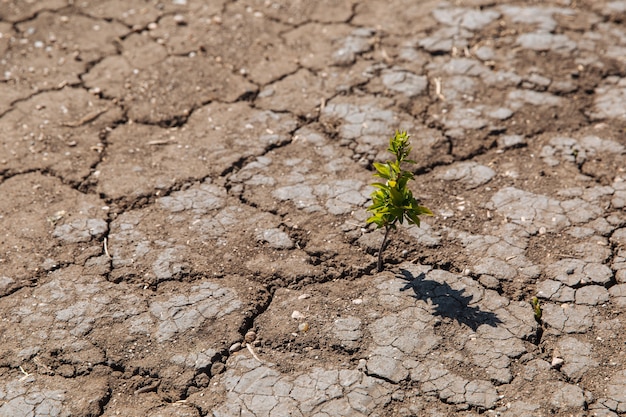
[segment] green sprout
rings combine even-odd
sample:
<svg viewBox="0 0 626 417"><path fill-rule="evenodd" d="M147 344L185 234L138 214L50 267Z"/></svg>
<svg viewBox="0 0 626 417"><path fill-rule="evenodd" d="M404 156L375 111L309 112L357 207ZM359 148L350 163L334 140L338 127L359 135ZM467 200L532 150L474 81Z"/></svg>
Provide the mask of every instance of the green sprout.
<svg viewBox="0 0 626 417"><path fill-rule="evenodd" d="M394 155L397 160L384 163L373 162L377 172L373 175L385 180L385 184L379 182L371 184L377 189L371 194L372 205L366 209L373 214L367 219L367 223L375 223L379 229L385 227L385 235L379 250L377 267L379 272L383 270L383 262L382 253L387 243L389 232L396 229L398 221L401 225L406 219L409 225L420 225L419 215L433 215L428 208L421 206L407 187L408 181L414 179L413 173L401 169L401 163L415 164L416 162L407 158L411 150L408 133L403 131L397 131L390 139L388 151Z"/></svg>
<svg viewBox="0 0 626 417"><path fill-rule="evenodd" d="M538 297L534 296L536 297L532 297L531 302L531 304L533 307L535 319L538 323L541 323L542 317L542 310Z"/></svg>

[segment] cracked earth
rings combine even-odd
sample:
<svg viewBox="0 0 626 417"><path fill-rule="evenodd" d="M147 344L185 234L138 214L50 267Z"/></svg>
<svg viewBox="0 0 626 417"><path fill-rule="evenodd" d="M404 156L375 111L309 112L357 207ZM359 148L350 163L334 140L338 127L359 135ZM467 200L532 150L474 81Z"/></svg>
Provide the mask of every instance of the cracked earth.
<svg viewBox="0 0 626 417"><path fill-rule="evenodd" d="M195 417L262 416L621 416L626 409L626 1L404 0L292 1L262 0L0 0L0 417L123 416ZM383 233L366 224L374 161L387 159L387 141L397 128L412 135L416 196L435 213L419 227L399 228L385 252L386 270L376 273L376 255ZM535 316L532 298L539 299L542 317Z"/></svg>

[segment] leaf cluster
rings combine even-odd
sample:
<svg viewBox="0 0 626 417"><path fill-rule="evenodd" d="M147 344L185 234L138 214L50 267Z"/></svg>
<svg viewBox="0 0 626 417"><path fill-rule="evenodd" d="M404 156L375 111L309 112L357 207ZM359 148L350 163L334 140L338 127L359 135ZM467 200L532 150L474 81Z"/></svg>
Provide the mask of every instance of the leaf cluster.
<svg viewBox="0 0 626 417"><path fill-rule="evenodd" d="M407 186L409 181L415 178L411 172L402 169L401 163L416 164L413 160L407 159L411 149L408 132L396 131L394 136L390 138L388 151L395 156L395 161L390 161L383 163L376 162L373 164L376 170L375 176L384 179L386 182L378 182L371 184L377 189L371 194L372 205L366 209L373 214L367 219L367 223L374 223L378 228L395 229L397 221L402 224L405 220L410 224L420 225L419 215L433 215L428 208L421 206Z"/></svg>

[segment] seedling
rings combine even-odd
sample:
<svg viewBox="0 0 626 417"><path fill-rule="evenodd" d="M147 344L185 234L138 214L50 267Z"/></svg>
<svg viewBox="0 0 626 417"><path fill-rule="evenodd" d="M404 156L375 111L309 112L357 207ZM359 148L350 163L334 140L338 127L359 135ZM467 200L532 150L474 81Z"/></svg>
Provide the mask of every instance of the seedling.
<svg viewBox="0 0 626 417"><path fill-rule="evenodd" d="M538 297L534 296L536 297L532 297L531 302L531 304L533 307L535 319L538 323L542 324L542 310Z"/></svg>
<svg viewBox="0 0 626 417"><path fill-rule="evenodd" d="M388 151L395 156L395 161L389 161L385 163L374 162L374 166L377 171L374 176L384 179L385 183L378 182L372 184L376 189L371 195L372 205L366 209L373 214L367 219L367 223L373 223L377 225L377 229L385 227L385 234L378 253L378 261L377 268L379 272L383 270L383 261L382 254L387 243L389 232L396 229L398 221L401 225L406 219L408 224L420 226L419 215L433 215L428 208L421 206L407 187L408 181L414 179L412 172L403 170L401 166L402 163L415 164L416 162L407 158L411 150L408 133L403 131L397 131L390 139Z"/></svg>

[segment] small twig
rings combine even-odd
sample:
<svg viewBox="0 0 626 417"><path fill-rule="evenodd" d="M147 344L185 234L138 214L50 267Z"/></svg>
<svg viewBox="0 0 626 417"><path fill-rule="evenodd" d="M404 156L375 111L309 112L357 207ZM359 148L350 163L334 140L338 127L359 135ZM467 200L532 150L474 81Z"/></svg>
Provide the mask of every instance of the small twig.
<svg viewBox="0 0 626 417"><path fill-rule="evenodd" d="M25 375L20 378L20 381L24 381L26 379L31 376L31 374L25 371L22 366L19 366L20 371Z"/></svg>
<svg viewBox="0 0 626 417"><path fill-rule="evenodd" d="M383 48L381 50L381 54L384 61L389 65L390 65L393 63L393 59L388 55L387 51Z"/></svg>
<svg viewBox="0 0 626 417"><path fill-rule="evenodd" d="M160 384L160 380L157 380L151 384L137 389L136 391L135 389L134 395L142 394L147 392L156 391L156 390Z"/></svg>
<svg viewBox="0 0 626 417"><path fill-rule="evenodd" d="M39 368L43 368L45 373L49 375L54 375L54 371L49 367L43 363L41 361L38 357L35 357L34 356L33 361L37 366L38 367L37 371L39 372Z"/></svg>
<svg viewBox="0 0 626 417"><path fill-rule="evenodd" d="M443 101L445 101L445 98L442 93L442 87L441 78L437 77L434 78L435 88L436 97Z"/></svg>
<svg viewBox="0 0 626 417"><path fill-rule="evenodd" d="M108 250L108 238L106 237L104 237L103 245L106 256L110 259L112 258Z"/></svg>
<svg viewBox="0 0 626 417"><path fill-rule="evenodd" d="M61 125L63 126L72 127L76 127L81 126L96 119L98 117L109 110L108 108L104 108L106 109L97 110L93 112L86 115L80 119L76 121L66 122L62 122Z"/></svg>
<svg viewBox="0 0 626 417"><path fill-rule="evenodd" d="M147 145L152 146L157 146L170 144L172 143L176 143L176 141L172 139L164 139L162 140L154 140L147 142Z"/></svg>
<svg viewBox="0 0 626 417"><path fill-rule="evenodd" d="M252 348L251 344L250 343L246 343L246 346L248 350L256 360L263 364L263 362L257 355Z"/></svg>

